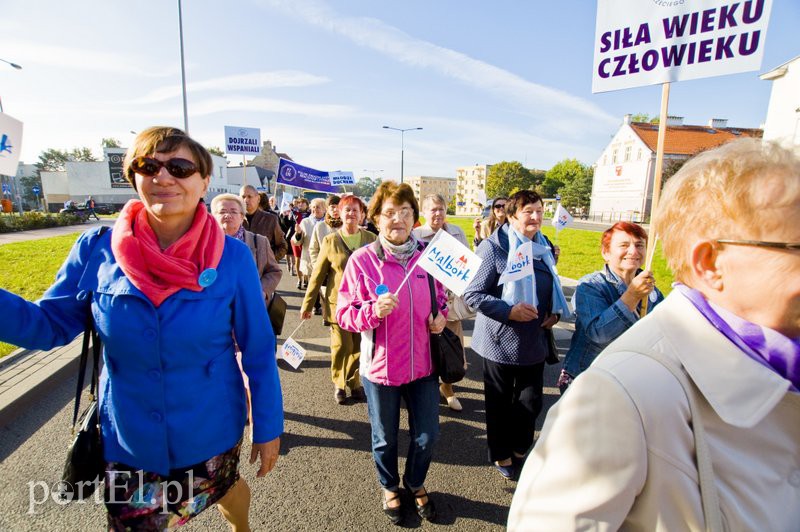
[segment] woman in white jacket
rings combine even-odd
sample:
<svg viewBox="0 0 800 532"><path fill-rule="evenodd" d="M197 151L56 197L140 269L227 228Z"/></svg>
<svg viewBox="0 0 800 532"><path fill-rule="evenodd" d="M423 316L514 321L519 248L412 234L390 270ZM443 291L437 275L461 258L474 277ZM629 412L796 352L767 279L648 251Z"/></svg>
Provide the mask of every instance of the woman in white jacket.
<svg viewBox="0 0 800 532"><path fill-rule="evenodd" d="M800 521L800 272L800 154L760 140L743 139L702 154L686 164L666 185L652 233L662 239L664 251L679 283L662 304L603 351L587 371L583 372L549 413L540 438L523 471L511 508L509 530L796 530Z"/></svg>

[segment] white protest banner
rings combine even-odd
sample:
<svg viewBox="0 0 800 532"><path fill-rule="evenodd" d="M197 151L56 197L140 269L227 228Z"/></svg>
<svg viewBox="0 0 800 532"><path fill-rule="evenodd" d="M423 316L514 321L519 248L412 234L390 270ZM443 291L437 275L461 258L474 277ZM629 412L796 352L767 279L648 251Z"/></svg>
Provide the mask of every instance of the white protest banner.
<svg viewBox="0 0 800 532"><path fill-rule="evenodd" d="M281 350L281 357L295 369L297 369L304 359L306 352L304 348L297 343L294 339L290 337L285 340Z"/></svg>
<svg viewBox="0 0 800 532"><path fill-rule="evenodd" d="M480 205L485 206L487 203L487 198L485 190L478 190L476 193L476 200Z"/></svg>
<svg viewBox="0 0 800 532"><path fill-rule="evenodd" d="M532 255L532 242L528 241L518 246L512 255L512 260L508 262L506 268L498 280L498 286L508 282L518 280L534 274Z"/></svg>
<svg viewBox="0 0 800 532"><path fill-rule="evenodd" d="M758 70L761 66L772 0L598 0L594 49L593 93Z"/></svg>
<svg viewBox="0 0 800 532"><path fill-rule="evenodd" d="M444 230L440 229L425 249L417 262L417 266L421 267L458 296L462 296L466 288L475 275L481 263L482 259Z"/></svg>
<svg viewBox="0 0 800 532"><path fill-rule="evenodd" d="M225 136L226 154L237 154L257 156L261 151L260 128L252 128L232 126L224 126Z"/></svg>
<svg viewBox="0 0 800 532"><path fill-rule="evenodd" d="M0 174L12 176L16 175L21 151L23 126L22 122L4 113L0 113Z"/></svg>
<svg viewBox="0 0 800 532"><path fill-rule="evenodd" d="M552 223L553 227L555 227L557 232L567 227L573 223L574 219L564 207L559 203L553 216Z"/></svg>
<svg viewBox="0 0 800 532"><path fill-rule="evenodd" d="M330 184L333 186L350 185L355 185L355 181L353 172L332 171L328 172L330 180Z"/></svg>
<svg viewBox="0 0 800 532"><path fill-rule="evenodd" d="M293 196L285 192L283 194L279 211L280 213L284 213L291 210Z"/></svg>

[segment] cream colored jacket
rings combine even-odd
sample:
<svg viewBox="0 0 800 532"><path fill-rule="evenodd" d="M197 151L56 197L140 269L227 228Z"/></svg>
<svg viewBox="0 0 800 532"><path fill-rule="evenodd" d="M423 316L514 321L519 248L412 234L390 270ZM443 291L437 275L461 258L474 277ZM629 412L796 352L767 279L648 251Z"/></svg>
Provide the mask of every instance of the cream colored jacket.
<svg viewBox="0 0 800 532"><path fill-rule="evenodd" d="M678 365L682 365L696 387L696 395L707 435L725 529L735 531L779 531L800 530L800 394L788 392L789 382L748 357L710 325L685 297L675 291L650 314L603 351L588 370L579 376L549 413L540 437L523 470L510 510L509 530L629 530L656 531L705 530L699 490L688 401L677 379L656 361L637 352L637 346L662 353Z"/></svg>

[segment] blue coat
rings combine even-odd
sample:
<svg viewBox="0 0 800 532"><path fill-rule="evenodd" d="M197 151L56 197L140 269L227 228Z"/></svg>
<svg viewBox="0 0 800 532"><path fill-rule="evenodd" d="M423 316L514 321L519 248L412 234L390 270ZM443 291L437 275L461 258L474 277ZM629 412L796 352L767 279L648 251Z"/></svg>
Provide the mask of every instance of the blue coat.
<svg viewBox="0 0 800 532"><path fill-rule="evenodd" d="M52 285L38 302L32 303L8 292L0 290L0 303L7 318L0 321L0 340L30 348L47 350L68 343L85 328L89 293L96 328L104 344L104 365L100 385L100 413L105 459L160 474L201 462L234 446L242 436L247 408L242 376L235 358L233 335L242 351L243 367L248 376L252 399L254 442L261 443L273 440L283 432L282 400L275 356L275 339L270 326L254 261L246 245L227 236L215 283L199 292L183 289L171 296L157 308L125 276L111 252L111 231L99 236L96 228L80 236Z"/></svg>
<svg viewBox="0 0 800 532"><path fill-rule="evenodd" d="M503 287L496 284L506 267L509 249L508 226L504 224L488 238L482 241L475 252L484 260L463 296L466 303L478 311L472 341L472 349L481 356L496 363L515 365L532 365L543 362L547 354L547 339L541 326L543 321L552 308L553 278L549 268L540 260L533 260L537 297L539 302L537 319L527 322L510 321L509 316L512 307L501 299Z"/></svg>
<svg viewBox="0 0 800 532"><path fill-rule="evenodd" d="M627 287L606 265L603 269L586 275L579 280L574 297L576 312L575 332L572 337L571 344L564 361L564 370L575 378L590 366L599 353L613 341L638 321L638 314L630 310L620 299ZM664 299L664 295L655 287L656 301L649 304L650 311Z"/></svg>

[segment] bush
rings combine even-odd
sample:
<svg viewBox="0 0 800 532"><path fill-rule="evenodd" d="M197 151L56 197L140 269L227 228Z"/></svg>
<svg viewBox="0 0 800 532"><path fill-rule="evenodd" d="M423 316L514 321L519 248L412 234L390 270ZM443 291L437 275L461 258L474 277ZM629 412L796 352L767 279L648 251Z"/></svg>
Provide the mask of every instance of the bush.
<svg viewBox="0 0 800 532"><path fill-rule="evenodd" d="M36 212L26 212L22 214L5 214L0 217L0 233L6 233L19 231L73 225L85 223L83 219L75 214L67 213L62 213L53 215Z"/></svg>

